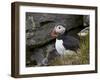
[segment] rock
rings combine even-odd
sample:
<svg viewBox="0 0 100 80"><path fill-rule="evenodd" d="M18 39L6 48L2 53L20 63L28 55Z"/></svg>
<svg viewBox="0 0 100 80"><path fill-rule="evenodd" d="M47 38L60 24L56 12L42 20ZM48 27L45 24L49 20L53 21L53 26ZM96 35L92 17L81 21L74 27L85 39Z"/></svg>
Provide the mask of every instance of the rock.
<svg viewBox="0 0 100 80"><path fill-rule="evenodd" d="M43 54L43 50L42 49L39 49L35 50L31 57L31 61L36 61L36 63L38 66L42 65L42 62L44 58L45 58Z"/></svg>
<svg viewBox="0 0 100 80"><path fill-rule="evenodd" d="M28 61L27 64L27 66L33 66L31 65L35 66L33 65L37 66L35 65L39 66L43 66L48 65L50 61L49 58L50 56L51 58L51 54L50 54L53 49L54 51L54 43L51 43L49 44L39 48L33 48L29 49L29 47L26 51L26 55L27 55L26 61ZM30 60L30 64L29 62ZM33 63L34 62L36 63Z"/></svg>
<svg viewBox="0 0 100 80"><path fill-rule="evenodd" d="M56 49L52 49L52 50L49 54L47 58L48 58L48 64L52 62L50 61L53 61L56 57L60 57L61 56L57 53Z"/></svg>
<svg viewBox="0 0 100 80"><path fill-rule="evenodd" d="M83 15L83 20L84 24L83 22L84 26L91 26L89 25L90 21L89 20L90 16L89 15L85 15L84 17Z"/></svg>
<svg viewBox="0 0 100 80"><path fill-rule="evenodd" d="M85 28L78 33L77 32L78 36L82 37L86 37L89 33L89 27L87 27Z"/></svg>

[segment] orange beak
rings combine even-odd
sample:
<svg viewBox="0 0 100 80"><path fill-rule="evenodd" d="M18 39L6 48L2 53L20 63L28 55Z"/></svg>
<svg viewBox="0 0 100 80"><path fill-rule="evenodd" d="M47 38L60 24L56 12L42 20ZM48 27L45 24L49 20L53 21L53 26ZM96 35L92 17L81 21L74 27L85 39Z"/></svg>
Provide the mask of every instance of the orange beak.
<svg viewBox="0 0 100 80"><path fill-rule="evenodd" d="M54 38L56 38L58 34L55 30L52 30L51 32L51 36Z"/></svg>

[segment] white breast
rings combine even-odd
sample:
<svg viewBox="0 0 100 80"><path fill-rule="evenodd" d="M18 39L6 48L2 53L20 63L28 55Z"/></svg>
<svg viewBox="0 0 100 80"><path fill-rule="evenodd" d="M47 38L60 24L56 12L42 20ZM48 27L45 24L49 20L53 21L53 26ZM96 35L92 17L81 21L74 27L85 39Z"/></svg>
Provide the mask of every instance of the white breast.
<svg viewBox="0 0 100 80"><path fill-rule="evenodd" d="M70 55L75 54L75 52L71 50L66 50L63 45L63 41L61 40L56 39L55 47L57 51L60 55L67 55L65 54Z"/></svg>
<svg viewBox="0 0 100 80"><path fill-rule="evenodd" d="M63 41L61 40L56 39L56 41L55 46L57 51L60 55L64 55L65 51L65 49L63 45Z"/></svg>

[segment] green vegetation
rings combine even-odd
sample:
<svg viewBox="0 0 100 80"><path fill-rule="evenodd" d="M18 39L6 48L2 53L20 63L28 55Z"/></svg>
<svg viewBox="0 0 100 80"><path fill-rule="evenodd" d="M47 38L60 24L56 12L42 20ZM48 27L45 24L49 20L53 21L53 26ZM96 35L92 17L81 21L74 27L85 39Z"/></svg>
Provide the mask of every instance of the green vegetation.
<svg viewBox="0 0 100 80"><path fill-rule="evenodd" d="M89 63L89 33L86 37L82 38L81 37L80 44L80 48L81 54L79 55L80 57L80 63L85 64Z"/></svg>

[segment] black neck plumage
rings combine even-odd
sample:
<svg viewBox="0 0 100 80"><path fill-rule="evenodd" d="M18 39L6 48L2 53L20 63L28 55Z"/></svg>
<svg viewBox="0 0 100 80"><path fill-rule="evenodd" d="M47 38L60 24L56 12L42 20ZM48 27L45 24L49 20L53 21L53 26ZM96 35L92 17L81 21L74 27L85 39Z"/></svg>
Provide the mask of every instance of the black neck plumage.
<svg viewBox="0 0 100 80"><path fill-rule="evenodd" d="M64 38L65 34L66 33L62 34L59 34L57 38L58 40L62 40Z"/></svg>

